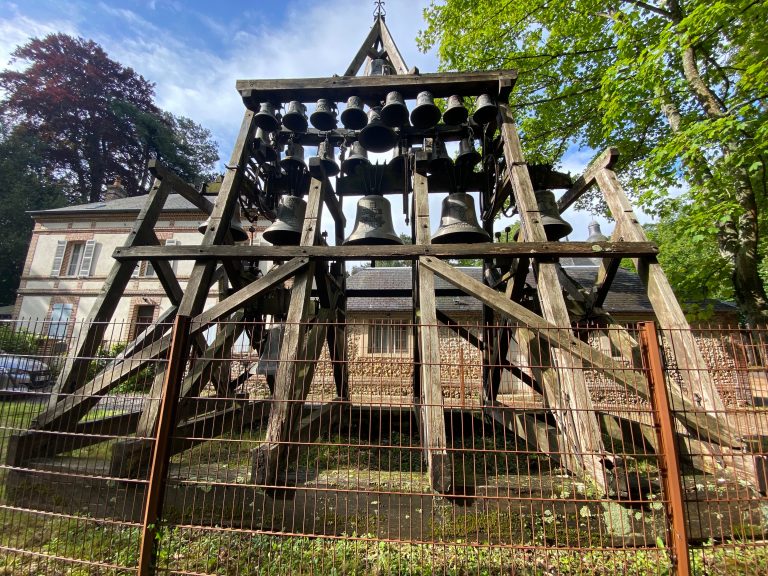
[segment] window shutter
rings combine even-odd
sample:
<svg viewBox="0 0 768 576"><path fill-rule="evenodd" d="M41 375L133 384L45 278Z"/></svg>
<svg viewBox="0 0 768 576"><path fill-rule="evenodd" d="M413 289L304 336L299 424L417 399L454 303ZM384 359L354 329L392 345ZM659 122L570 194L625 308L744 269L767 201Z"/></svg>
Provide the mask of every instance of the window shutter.
<svg viewBox="0 0 768 576"><path fill-rule="evenodd" d="M62 266L67 242L64 240L58 240L53 263L51 275L54 276L60 276Z"/></svg>
<svg viewBox="0 0 768 576"><path fill-rule="evenodd" d="M165 241L165 245L167 246L171 246L180 245L180 241L175 239L166 239ZM176 260L172 260L171 262L170 260L171 267L174 274L177 272L177 262Z"/></svg>
<svg viewBox="0 0 768 576"><path fill-rule="evenodd" d="M132 278L136 278L139 277L141 268L142 267L142 263L141 261L137 261L134 269L131 276Z"/></svg>
<svg viewBox="0 0 768 576"><path fill-rule="evenodd" d="M96 244L95 240L88 240L85 244L84 250L81 262L80 270L78 275L81 277L86 277L90 276L93 265Z"/></svg>

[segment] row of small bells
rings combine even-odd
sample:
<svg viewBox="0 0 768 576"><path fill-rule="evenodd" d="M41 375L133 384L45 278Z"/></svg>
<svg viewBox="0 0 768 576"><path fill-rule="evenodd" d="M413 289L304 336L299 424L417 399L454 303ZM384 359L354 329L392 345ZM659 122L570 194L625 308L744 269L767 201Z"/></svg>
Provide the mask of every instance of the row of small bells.
<svg viewBox="0 0 768 576"><path fill-rule="evenodd" d="M395 91L388 93L382 106L371 107L366 114L361 98L357 96L350 96L340 116L345 129L359 130L358 139L364 149L371 152L385 152L392 149L399 142L396 130L409 124L419 129L432 129L442 120L446 125L459 126L469 121L469 113L461 97L457 95L449 96L445 113L437 106L431 93L426 90L418 94L415 107L410 114L401 93ZM308 118L305 104L299 101L291 101L286 106L284 115L279 119L277 105L267 102L261 103L259 112L254 116L254 123L261 132L257 137L267 142L266 134L276 131L282 126L286 129L297 134L305 133L310 122L318 131L327 132L337 128L337 104L327 99L319 99L313 112ZM471 121L478 126L483 126L493 121L497 114L497 105L490 95L484 94L477 97Z"/></svg>

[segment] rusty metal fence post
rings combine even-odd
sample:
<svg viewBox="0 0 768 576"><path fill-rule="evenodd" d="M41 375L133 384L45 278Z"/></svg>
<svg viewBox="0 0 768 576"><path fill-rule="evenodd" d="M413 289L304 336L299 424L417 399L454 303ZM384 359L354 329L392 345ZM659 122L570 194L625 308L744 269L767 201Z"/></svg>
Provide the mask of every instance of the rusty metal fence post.
<svg viewBox="0 0 768 576"><path fill-rule="evenodd" d="M675 437L673 417L668 397L661 353L655 322L641 322L638 326L643 360L647 375L655 426L659 443L659 459L658 464L663 486L667 516L667 544L670 550L673 572L681 576L691 575L687 530L681 480L679 452Z"/></svg>
<svg viewBox="0 0 768 576"><path fill-rule="evenodd" d="M190 316L178 315L174 322L170 349L161 396L161 400L144 510L139 555L138 576L148 576L154 573L157 548L157 531L168 468L168 455L171 435L176 419L176 410L181 382L188 356L188 347L191 320Z"/></svg>

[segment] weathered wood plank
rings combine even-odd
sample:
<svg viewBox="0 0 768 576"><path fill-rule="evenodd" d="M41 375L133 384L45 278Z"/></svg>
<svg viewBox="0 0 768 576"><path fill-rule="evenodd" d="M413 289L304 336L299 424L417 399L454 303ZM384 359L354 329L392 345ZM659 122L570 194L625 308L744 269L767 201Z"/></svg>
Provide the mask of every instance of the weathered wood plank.
<svg viewBox="0 0 768 576"><path fill-rule="evenodd" d="M563 348L555 348L552 353L559 389L544 386L545 397L572 454L576 463L604 490L608 489L603 463L608 456L603 445L598 421L584 377L581 360ZM524 228L526 240L545 242L546 238L529 173L524 161L519 138L506 104L500 104L505 158L513 185L516 201ZM537 273L537 289L544 318L562 330L571 325L558 274L557 263L539 262Z"/></svg>
<svg viewBox="0 0 768 576"><path fill-rule="evenodd" d="M430 270L420 265L421 261L417 267L419 304L417 314L419 325L419 344L422 424L422 443L426 453L431 488L440 493L448 493L453 489L452 466L450 456L447 451L447 439L444 416L444 402L442 392L440 370L440 344L437 324L434 275ZM414 172L414 217L416 228L416 244L429 245L431 241L427 176Z"/></svg>
<svg viewBox="0 0 768 576"><path fill-rule="evenodd" d="M504 258L529 257L534 260L558 257L593 257L614 256L618 258L658 255L658 247L653 242L609 242L599 243L577 242L520 242L506 243L450 244L375 246L221 246L141 246L116 249L112 256L119 261L138 260L224 260L228 259L277 260L287 260L293 258L307 258L338 261L359 260L415 260L422 256L432 256L440 258Z"/></svg>
<svg viewBox="0 0 768 576"><path fill-rule="evenodd" d="M369 51L380 36L379 20L377 19L362 44L355 56L346 70L343 76L355 76L364 62L367 56Z"/></svg>
<svg viewBox="0 0 768 576"><path fill-rule="evenodd" d="M310 262L305 269L294 277L289 310L286 319L286 325L281 344L271 411L264 444L254 451L253 479L262 484L272 484L275 480L284 445L289 443L301 414L301 408L308 393L316 362L326 338L326 330L330 312L321 309L321 324L314 325L307 335L307 309L311 293L315 269L314 263ZM314 245L318 237L323 204L323 182L312 177L300 244L306 246Z"/></svg>
<svg viewBox="0 0 768 576"><path fill-rule="evenodd" d="M615 163L619 156L618 148L609 147L590 163L588 167L585 171L561 197L558 201L558 211L562 213L578 200L582 194L586 192L595 182L595 177L597 173L604 168L611 168Z"/></svg>
<svg viewBox="0 0 768 576"><path fill-rule="evenodd" d="M213 209L213 204L204 196L198 191L178 176L176 173L169 169L156 159L153 159L148 162L150 172L157 178L169 184L173 191L180 195L207 215L210 215Z"/></svg>
<svg viewBox="0 0 768 576"><path fill-rule="evenodd" d="M257 110L260 102L286 102L292 100L298 100L302 102L314 102L320 98L329 98L336 101L343 101L350 95L355 94L366 100L384 100L388 91L399 91L405 99L414 99L420 91L428 90L437 98L448 97L454 94L461 96L475 96L485 93L495 97L499 95L499 80L503 79L514 82L518 74L513 69L483 72L435 73L416 75L364 76L350 76L319 78L247 80L238 80L235 87L240 93L246 106L252 110Z"/></svg>
<svg viewBox="0 0 768 576"><path fill-rule="evenodd" d="M377 19L380 29L380 37L383 48L386 52L391 62L394 66L397 74L408 74L408 68L386 24L385 20L381 19Z"/></svg>
<svg viewBox="0 0 768 576"><path fill-rule="evenodd" d="M644 399L650 399L646 379L641 373L628 369L564 330L550 323L542 317L503 296L474 279L433 258L424 258L422 265L427 266L437 275L483 302L501 314L527 325L552 346L562 347L579 356L585 365L627 387ZM741 441L729 431L723 428L719 420L708 414L674 389L669 390L675 405L680 407L675 415L678 419L693 430L725 446L741 447Z"/></svg>

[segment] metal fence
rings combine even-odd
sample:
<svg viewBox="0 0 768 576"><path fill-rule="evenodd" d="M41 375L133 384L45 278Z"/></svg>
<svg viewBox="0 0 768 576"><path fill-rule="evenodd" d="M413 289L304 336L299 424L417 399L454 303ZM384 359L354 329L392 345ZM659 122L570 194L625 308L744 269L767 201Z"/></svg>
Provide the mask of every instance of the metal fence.
<svg viewBox="0 0 768 576"><path fill-rule="evenodd" d="M204 336L206 343L224 342L215 357L194 348L187 325L156 339L158 354L123 359L125 342L106 340L73 390L51 391L52 382L70 360L83 326L68 326L65 339L50 340L45 325L9 323L0 326L0 550L0 574L505 574L763 574L767 560L768 500L765 493L768 383L764 332L712 327L695 330L697 346L707 365L691 365L682 331L657 334L653 325L561 328L560 335L576 336L595 350L595 359L553 353L554 336L519 325L439 327L439 368L448 457L452 490L439 495L430 487L419 417L428 406L413 399L413 382L420 372L412 351L424 328L405 320L345 324L346 356L334 362L325 343L318 360L304 361L305 347L280 356L280 326L220 324ZM282 404L299 406L272 476L260 477L259 454L270 449L270 417ZM308 390L280 402L271 394L282 361L294 364L294 377L306 377ZM594 420L600 437L589 439L595 453L578 452L568 430ZM568 372L589 389L589 403L575 404L558 386ZM709 406L705 382L713 382L720 403ZM339 390L337 379L342 366L349 390ZM599 367L598 353L614 362L608 371ZM163 393L181 396L180 402L163 404ZM127 326L115 326L113 335L127 335ZM598 478L586 462L600 463ZM482 384L495 376L497 389ZM501 355L488 355L491 341ZM26 364L30 356L45 364Z"/></svg>

